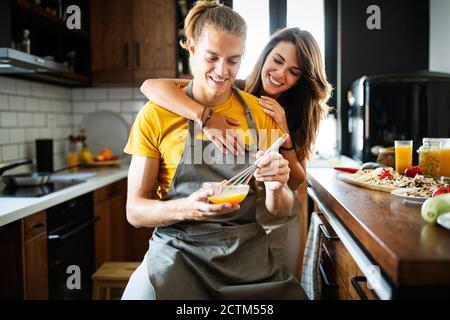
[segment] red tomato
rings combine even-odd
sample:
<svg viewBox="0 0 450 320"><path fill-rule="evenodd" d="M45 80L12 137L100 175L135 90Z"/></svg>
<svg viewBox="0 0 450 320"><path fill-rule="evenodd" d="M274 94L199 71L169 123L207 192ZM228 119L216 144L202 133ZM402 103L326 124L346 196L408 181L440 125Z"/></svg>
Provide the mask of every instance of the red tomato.
<svg viewBox="0 0 450 320"><path fill-rule="evenodd" d="M405 169L404 175L408 177L414 178L417 174L422 175L423 173L422 169L418 166L415 166Z"/></svg>
<svg viewBox="0 0 450 320"><path fill-rule="evenodd" d="M438 188L433 192L432 197L438 196L439 195L447 193L450 193L450 187L442 186Z"/></svg>

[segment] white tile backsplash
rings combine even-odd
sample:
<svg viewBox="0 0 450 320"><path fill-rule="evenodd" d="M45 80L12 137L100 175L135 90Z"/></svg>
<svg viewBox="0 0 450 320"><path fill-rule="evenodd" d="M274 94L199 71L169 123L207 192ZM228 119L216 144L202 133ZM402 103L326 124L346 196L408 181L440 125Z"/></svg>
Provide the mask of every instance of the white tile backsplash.
<svg viewBox="0 0 450 320"><path fill-rule="evenodd" d="M107 102L98 102L97 105L97 111L104 110L120 113L120 103L118 102L109 101Z"/></svg>
<svg viewBox="0 0 450 320"><path fill-rule="evenodd" d="M41 83L33 82L32 83L32 95L36 97L44 97L46 96L46 92L45 85Z"/></svg>
<svg viewBox="0 0 450 320"><path fill-rule="evenodd" d="M35 139L50 138L54 140L54 170L66 166L66 155L68 148L68 136L73 133L78 135L81 122L92 113L101 110L107 110L119 114L130 127L137 113L147 100L140 92L139 88L131 87L71 88L0 76L0 162L8 162L20 159L35 157Z"/></svg>
<svg viewBox="0 0 450 320"><path fill-rule="evenodd" d="M89 89L84 89L84 95L83 93L84 99L85 100L107 100L107 89L105 88L87 88Z"/></svg>
<svg viewBox="0 0 450 320"><path fill-rule="evenodd" d="M133 97L133 88L111 88L108 90L109 100L119 100L132 99Z"/></svg>
<svg viewBox="0 0 450 320"><path fill-rule="evenodd" d="M17 113L13 112L0 112L0 125L2 128L5 127L13 127L17 126Z"/></svg>
<svg viewBox="0 0 450 320"><path fill-rule="evenodd" d="M32 126L33 122L33 117L31 113L30 113L20 112L22 113L18 113L18 126L23 127L27 127Z"/></svg>
<svg viewBox="0 0 450 320"><path fill-rule="evenodd" d="M4 144L8 144L10 141L10 130L6 129L4 129L0 128L0 145Z"/></svg>
<svg viewBox="0 0 450 320"><path fill-rule="evenodd" d="M25 100L23 97L19 96L14 96L10 95L9 98L9 110L24 110L25 108Z"/></svg>
<svg viewBox="0 0 450 320"><path fill-rule="evenodd" d="M81 113L85 114L87 113L91 113L96 111L96 106L95 102L74 102L73 105L73 113L77 114Z"/></svg>
<svg viewBox="0 0 450 320"><path fill-rule="evenodd" d="M32 93L32 85L30 81L17 80L16 84L17 88L17 94L22 95L30 96Z"/></svg>
<svg viewBox="0 0 450 320"><path fill-rule="evenodd" d="M25 129L11 129L10 132L10 143L15 144L25 142Z"/></svg>
<svg viewBox="0 0 450 320"><path fill-rule="evenodd" d="M16 81L8 78L2 77L0 77L0 93L15 94L16 94Z"/></svg>
<svg viewBox="0 0 450 320"><path fill-rule="evenodd" d="M46 118L47 118L45 113L34 113L33 116L33 126L38 126L36 127L45 126L47 123Z"/></svg>
<svg viewBox="0 0 450 320"><path fill-rule="evenodd" d="M19 158L19 152L18 145L6 145L2 146L2 161L6 161L15 160Z"/></svg>
<svg viewBox="0 0 450 320"><path fill-rule="evenodd" d="M8 96L6 95L0 94L0 110L7 110L9 109Z"/></svg>

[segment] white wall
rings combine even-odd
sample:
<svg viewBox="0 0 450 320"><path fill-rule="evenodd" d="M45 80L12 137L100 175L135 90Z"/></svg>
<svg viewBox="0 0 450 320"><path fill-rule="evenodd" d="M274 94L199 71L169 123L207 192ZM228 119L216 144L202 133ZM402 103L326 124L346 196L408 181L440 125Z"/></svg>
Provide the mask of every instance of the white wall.
<svg viewBox="0 0 450 320"><path fill-rule="evenodd" d="M21 159L31 159L35 162L35 139L44 138L54 138L54 170L58 169L66 166L66 157L68 149L68 136L72 133L78 134L80 125L84 119L94 112L101 110L108 110L120 114L130 127L138 111L145 104L146 99L140 92L138 88L130 87L119 87L83 88L75 89L0 76L0 163L8 163ZM31 166L22 166L7 172L11 174L29 171L35 169Z"/></svg>
<svg viewBox="0 0 450 320"><path fill-rule="evenodd" d="M430 0L430 37L429 60L429 69L432 71L436 71L450 73L450 1L446 0Z"/></svg>

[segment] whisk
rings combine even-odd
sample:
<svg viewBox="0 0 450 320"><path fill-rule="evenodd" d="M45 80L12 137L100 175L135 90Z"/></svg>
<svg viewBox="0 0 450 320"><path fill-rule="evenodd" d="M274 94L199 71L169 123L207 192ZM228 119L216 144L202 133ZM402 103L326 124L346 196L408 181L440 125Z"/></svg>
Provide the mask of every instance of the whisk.
<svg viewBox="0 0 450 320"><path fill-rule="evenodd" d="M253 164L230 179L221 183L223 185L235 185L244 184L244 185L248 184L257 168L258 163L267 157L270 152L275 151L286 141L289 135L288 134L284 134L275 141L264 153L261 157L256 160Z"/></svg>

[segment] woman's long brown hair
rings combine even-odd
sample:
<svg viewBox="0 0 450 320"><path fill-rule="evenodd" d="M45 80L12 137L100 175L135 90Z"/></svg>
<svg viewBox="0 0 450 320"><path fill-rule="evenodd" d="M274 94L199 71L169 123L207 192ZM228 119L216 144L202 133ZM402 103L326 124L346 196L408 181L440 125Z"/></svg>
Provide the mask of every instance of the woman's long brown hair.
<svg viewBox="0 0 450 320"><path fill-rule="evenodd" d="M261 79L261 72L264 64L269 54L276 45L281 42L288 42L294 44L297 54L297 58L301 68L301 75L300 79L296 85L281 94L277 100L285 109L286 117L291 135L296 146L296 150L299 160L307 159L311 155L313 146L316 139L320 122L327 114L330 108L326 103L330 97L332 89L326 78L325 70L319 47L313 36L307 31L296 28L285 28L275 33L264 48L255 65L252 72L247 78L245 82L245 91L257 96L260 96L265 94Z"/></svg>

